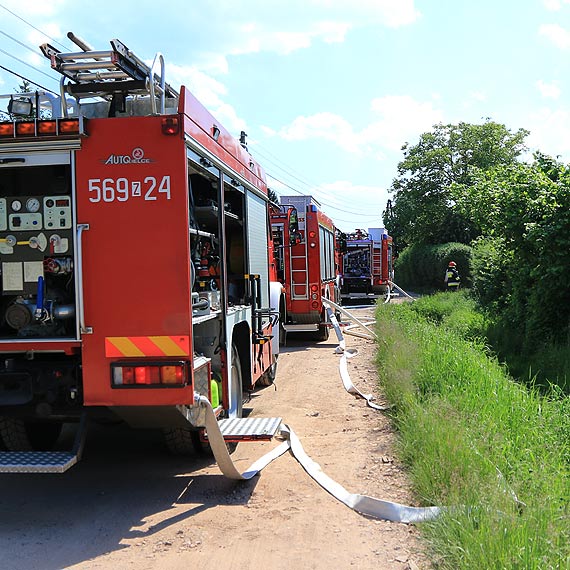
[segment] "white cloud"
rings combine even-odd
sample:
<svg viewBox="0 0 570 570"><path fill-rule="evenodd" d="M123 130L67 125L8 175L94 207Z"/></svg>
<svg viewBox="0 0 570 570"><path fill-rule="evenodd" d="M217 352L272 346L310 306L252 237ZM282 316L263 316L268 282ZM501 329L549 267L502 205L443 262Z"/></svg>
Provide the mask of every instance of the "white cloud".
<svg viewBox="0 0 570 570"><path fill-rule="evenodd" d="M167 63L167 73L168 81L175 89L180 85L185 85L192 93L214 116L217 120L235 136L242 130L247 129L246 122L238 116L234 108L222 99L227 93L227 89L222 83L208 75L194 66L180 66Z"/></svg>
<svg viewBox="0 0 570 570"><path fill-rule="evenodd" d="M352 0L348 10L346 0L291 0L279 3L262 0L235 0L223 2L219 5L203 0L198 0L205 17L214 9L218 13L214 19L219 19L219 11L223 10L225 23L223 36L214 35L215 42L204 49L215 51L223 57L264 52L276 53L286 55L298 50L309 48L317 42L330 43L344 43L347 34L359 28L372 26L396 28L412 24L421 16L415 7L414 0Z"/></svg>
<svg viewBox="0 0 570 570"><path fill-rule="evenodd" d="M549 41L561 49L570 49L570 32L564 28L559 25L555 24L544 24L539 27L539 35L546 37Z"/></svg>
<svg viewBox="0 0 570 570"><path fill-rule="evenodd" d="M314 196L323 204L323 209L335 222L340 228L346 231L352 231L357 228L365 229L382 226L382 214L389 196L387 189L380 186L356 185L349 181L342 180L321 185Z"/></svg>
<svg viewBox="0 0 570 570"><path fill-rule="evenodd" d="M563 4L570 4L570 0L543 0L543 3L546 9L552 11L558 11L562 9Z"/></svg>
<svg viewBox="0 0 570 570"><path fill-rule="evenodd" d="M389 96L374 99L371 103L371 108L380 118L362 131L367 142L391 150L399 150L404 142L416 137L428 130L435 124L443 121L443 113L433 107L431 102L420 102L407 95Z"/></svg>
<svg viewBox="0 0 570 570"><path fill-rule="evenodd" d="M372 114L369 124L360 130L356 129L342 116L327 111L309 116L299 116L288 125L277 131L268 127L262 128L268 136L278 136L286 140L298 140L323 139L331 142L348 152L376 156L379 160L384 158L384 151L399 151L404 143L417 137L422 133L431 129L433 125L443 120L443 112L433 107L432 102L420 102L407 95L392 95L372 100L370 105Z"/></svg>
<svg viewBox="0 0 570 570"><path fill-rule="evenodd" d="M546 98L558 99L561 94L561 90L557 83L558 82L552 82L548 83L541 80L538 80L536 85L542 96Z"/></svg>
<svg viewBox="0 0 570 570"><path fill-rule="evenodd" d="M298 117L289 125L281 129L278 134L282 138L286 140L304 140L317 138L321 138L335 143L342 148L350 152L357 152L361 143L356 138L357 136L349 122L342 117L333 113L323 112L308 117L302 116Z"/></svg>
<svg viewBox="0 0 570 570"><path fill-rule="evenodd" d="M528 117L528 122L526 126L530 132L527 142L531 150L538 150L554 156L561 155L563 162L570 162L570 111L564 108L554 108L544 107Z"/></svg>
<svg viewBox="0 0 570 570"><path fill-rule="evenodd" d="M474 101L483 102L487 101L488 97L486 93L481 91L475 91L477 92L472 92L470 96Z"/></svg>

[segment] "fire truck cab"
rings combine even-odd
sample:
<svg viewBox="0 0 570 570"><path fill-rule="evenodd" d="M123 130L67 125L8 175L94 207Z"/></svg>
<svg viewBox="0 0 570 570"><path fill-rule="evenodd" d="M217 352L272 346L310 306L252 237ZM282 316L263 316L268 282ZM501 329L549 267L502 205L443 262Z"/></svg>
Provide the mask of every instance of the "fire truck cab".
<svg viewBox="0 0 570 570"><path fill-rule="evenodd" d="M219 418L242 418L243 395L255 385L273 381L279 344L271 339L277 312L270 310L270 257L272 250L264 172L239 141L233 138L184 86L177 92L165 82L163 57L159 54L149 67L115 39L109 51L96 51L70 34L81 50L65 54L46 44L40 49L62 76L60 97L39 93L5 96L11 115L0 121L0 435L8 452L51 451L65 422L85 423L85 417L117 417L136 427L162 429L170 450L182 454L203 442L204 418L196 396L207 396ZM84 435L80 428L72 454L63 461L49 454L34 463L28 455L0 454L0 471L63 471L77 461ZM239 437L226 431L227 440L237 441Z"/></svg>
<svg viewBox="0 0 570 570"><path fill-rule="evenodd" d="M280 205L271 211L271 223L278 279L284 285L284 294L281 299L280 307L281 339L284 332L314 332L315 340L327 340L330 330L326 311L322 301L322 297L340 303L340 293L338 275L338 261L336 247L335 230L332 220L322 212L321 205L311 196L302 196L280 196Z"/></svg>

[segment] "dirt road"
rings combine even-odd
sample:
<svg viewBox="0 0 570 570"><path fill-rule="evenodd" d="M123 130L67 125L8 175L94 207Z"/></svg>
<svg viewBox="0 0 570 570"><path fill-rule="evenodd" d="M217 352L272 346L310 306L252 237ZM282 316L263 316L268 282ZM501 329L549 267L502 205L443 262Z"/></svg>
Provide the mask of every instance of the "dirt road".
<svg viewBox="0 0 570 570"><path fill-rule="evenodd" d="M63 475L0 475L0 566L1 570L120 569L154 570L249 569L403 569L427 568L426 561L418 551L417 530L412 526L368 519L348 509L314 483L289 453L276 460L251 482L241 483L225 479L211 460L197 457L171 458L163 448L160 433L130 431L124 427L100 426L90 431L83 461ZM281 416L295 430L308 454L321 465L324 471L351 491L409 504L410 500L404 476L393 454L394 435L385 418L345 392L339 378L335 336L331 335L330 341L318 343L290 339L280 358L276 386L254 393L250 405L254 416ZM374 347L371 342L348 338L347 345L359 348L360 354L349 364L353 382L365 392L375 391ZM242 471L276 443L240 444L232 457Z"/></svg>

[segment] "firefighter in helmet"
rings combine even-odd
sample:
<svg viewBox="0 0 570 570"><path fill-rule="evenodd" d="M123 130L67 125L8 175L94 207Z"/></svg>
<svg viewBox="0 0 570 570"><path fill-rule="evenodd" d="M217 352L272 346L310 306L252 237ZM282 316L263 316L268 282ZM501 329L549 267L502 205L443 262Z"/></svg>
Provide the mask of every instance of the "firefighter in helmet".
<svg viewBox="0 0 570 570"><path fill-rule="evenodd" d="M450 261L446 270L445 275L444 281L446 290L451 291L457 291L459 288L461 279L457 269L455 261Z"/></svg>

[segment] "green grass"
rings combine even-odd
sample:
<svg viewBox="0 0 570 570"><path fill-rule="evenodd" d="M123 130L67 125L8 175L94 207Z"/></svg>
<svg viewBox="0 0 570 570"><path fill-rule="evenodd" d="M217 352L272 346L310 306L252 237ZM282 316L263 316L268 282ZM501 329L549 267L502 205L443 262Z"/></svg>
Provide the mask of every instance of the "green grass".
<svg viewBox="0 0 570 570"><path fill-rule="evenodd" d="M378 362L382 384L387 396L394 404L394 419L399 430L401 453L409 468L418 500L423 504L450 506L445 515L421 526L434 555L436 569L570 569L570 403L559 393L544 395L512 381L498 361L490 356L481 337L487 324L464 294L437 294L411 304L378 306L377 317L379 337Z"/></svg>

